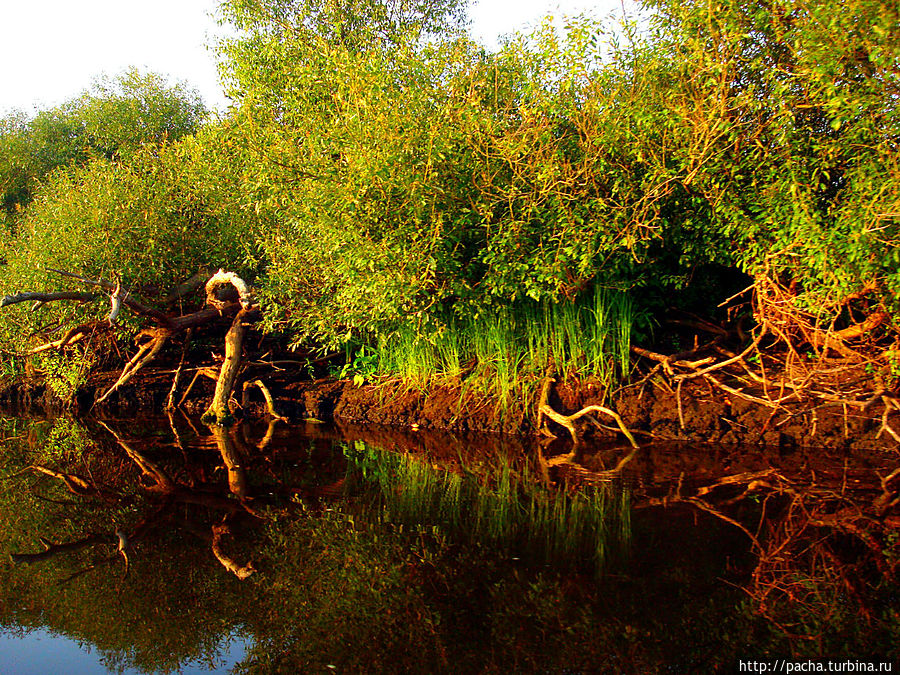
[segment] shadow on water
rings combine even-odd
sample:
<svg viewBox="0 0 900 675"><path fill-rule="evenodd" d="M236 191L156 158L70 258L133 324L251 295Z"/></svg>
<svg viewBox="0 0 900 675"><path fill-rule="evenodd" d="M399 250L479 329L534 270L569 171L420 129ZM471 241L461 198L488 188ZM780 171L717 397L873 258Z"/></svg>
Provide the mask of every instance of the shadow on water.
<svg viewBox="0 0 900 675"><path fill-rule="evenodd" d="M228 670L240 673L305 672L332 668L352 672L673 672L732 670L738 659L771 656L895 657L900 638L896 577L899 557L895 459L679 446L646 446L625 464L623 447L586 447L569 454L565 445L496 436L471 437L365 427L255 425L208 429L181 415L165 419L96 421L4 419L0 463L0 630L18 635L56 633L91 648L101 672L180 672L220 672L228 664L230 639L242 647ZM10 655L0 655L0 672L10 671Z"/></svg>

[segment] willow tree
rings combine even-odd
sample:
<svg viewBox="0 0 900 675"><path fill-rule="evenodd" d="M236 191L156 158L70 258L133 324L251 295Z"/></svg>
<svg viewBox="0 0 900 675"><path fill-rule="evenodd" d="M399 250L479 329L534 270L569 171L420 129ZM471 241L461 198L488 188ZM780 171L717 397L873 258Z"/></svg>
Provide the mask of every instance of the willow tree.
<svg viewBox="0 0 900 675"><path fill-rule="evenodd" d="M0 120L0 197L8 227L24 211L40 186L54 170L81 166L98 157L109 159L126 158L144 146L172 142L196 132L208 114L199 94L185 83L170 83L159 74L130 69L114 77L100 77L82 94L56 107L39 111L31 115L16 111Z"/></svg>
<svg viewBox="0 0 900 675"><path fill-rule="evenodd" d="M879 0L851 0L836 7L827 3L712 0L682 2L650 1L658 13L657 40L678 70L666 107L680 129L679 166L671 177L708 205L715 236L739 243L734 250L735 263L755 277L760 311L775 323L790 324L816 349L826 346L816 330L838 324L855 337L897 316L900 287L900 114L896 105L900 91L900 18L896 3Z"/></svg>

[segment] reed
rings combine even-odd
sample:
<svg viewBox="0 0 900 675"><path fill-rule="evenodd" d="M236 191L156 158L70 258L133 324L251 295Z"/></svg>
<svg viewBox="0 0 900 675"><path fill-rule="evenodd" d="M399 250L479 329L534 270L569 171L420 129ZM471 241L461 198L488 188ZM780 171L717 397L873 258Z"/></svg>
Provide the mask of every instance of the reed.
<svg viewBox="0 0 900 675"><path fill-rule="evenodd" d="M451 318L444 322L442 329L426 335L406 326L377 337L378 373L401 378L422 386L435 381L464 380L463 391L475 389L497 398L499 411L506 411L514 400L528 398L527 393L550 367L561 376L594 376L608 389L628 370L633 308L627 294L596 288L575 301L557 302L525 300L511 306L499 308L478 318Z"/></svg>

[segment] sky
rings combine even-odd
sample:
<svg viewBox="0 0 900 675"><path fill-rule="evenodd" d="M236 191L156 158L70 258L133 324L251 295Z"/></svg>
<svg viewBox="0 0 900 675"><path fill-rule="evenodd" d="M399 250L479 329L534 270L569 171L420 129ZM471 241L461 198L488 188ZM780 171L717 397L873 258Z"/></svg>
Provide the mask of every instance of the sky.
<svg viewBox="0 0 900 675"><path fill-rule="evenodd" d="M214 19L218 0L8 0L4 5L3 34L0 44L0 116L16 109L26 112L56 106L79 95L100 75L114 76L131 67L164 75L172 82L183 81L198 90L209 108L226 109L227 102L219 82L215 53L209 46L224 32ZM588 11L600 19L614 13L621 17L623 5L631 7L629 0L474 0L470 9L473 37L490 48L496 48L500 36L534 28L547 13L570 15Z"/></svg>

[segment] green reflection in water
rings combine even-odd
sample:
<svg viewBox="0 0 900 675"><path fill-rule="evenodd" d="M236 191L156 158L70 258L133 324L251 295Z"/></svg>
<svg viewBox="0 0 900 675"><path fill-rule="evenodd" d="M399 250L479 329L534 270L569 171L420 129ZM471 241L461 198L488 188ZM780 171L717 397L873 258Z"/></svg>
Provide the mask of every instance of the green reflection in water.
<svg viewBox="0 0 900 675"><path fill-rule="evenodd" d="M402 453L384 451L360 442L344 445L344 453L366 481L378 485L380 497L370 509L385 521L415 527L431 526L439 528L454 538L481 542L501 553L524 557L533 562L569 566L600 571L614 559L624 557L630 538L630 512L628 491L606 482L578 492L545 487L529 463L522 462L518 470L505 456L479 464L477 471L465 465L458 471L435 467L424 458Z"/></svg>

